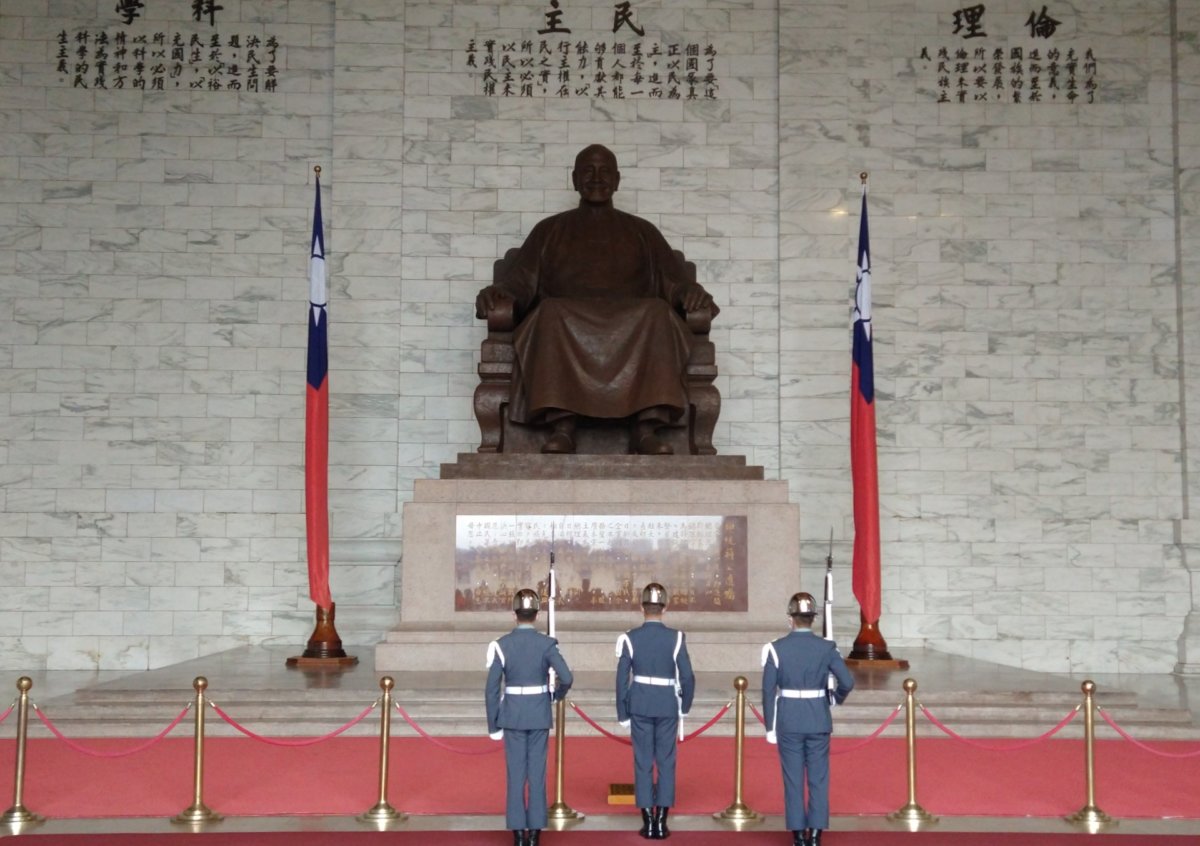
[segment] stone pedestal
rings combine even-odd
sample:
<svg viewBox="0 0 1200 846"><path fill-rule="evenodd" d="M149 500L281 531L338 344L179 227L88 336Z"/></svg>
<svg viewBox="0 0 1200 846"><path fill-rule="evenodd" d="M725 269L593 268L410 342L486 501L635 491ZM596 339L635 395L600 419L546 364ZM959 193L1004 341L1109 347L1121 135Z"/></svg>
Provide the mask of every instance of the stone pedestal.
<svg viewBox="0 0 1200 846"><path fill-rule="evenodd" d="M455 611L455 534L458 515L716 515L746 519L747 611L668 611L668 623L687 631L691 655L697 670L757 674L762 644L787 630L786 601L799 587L799 509L788 501L787 482L762 480L761 468L747 467L742 458L725 456L675 458L631 456L467 456L456 465L443 466L442 480L417 480L413 501L405 503L400 622L376 648L376 668L380 671L482 668L487 643L515 625L510 611ZM556 614L557 632L565 656L575 670L613 670L615 636L640 622L640 608L626 611L581 611Z"/></svg>

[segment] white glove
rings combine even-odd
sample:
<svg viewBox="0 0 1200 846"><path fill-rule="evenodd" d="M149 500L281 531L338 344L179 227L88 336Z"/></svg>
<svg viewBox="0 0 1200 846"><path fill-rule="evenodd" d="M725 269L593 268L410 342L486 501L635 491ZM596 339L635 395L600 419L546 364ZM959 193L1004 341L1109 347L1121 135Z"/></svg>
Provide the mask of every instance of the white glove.
<svg viewBox="0 0 1200 846"><path fill-rule="evenodd" d="M771 730L766 732L766 739L769 744L773 745L777 745L777 736L775 730Z"/></svg>
<svg viewBox="0 0 1200 846"><path fill-rule="evenodd" d="M502 740L504 736L504 732L503 729L499 729L499 730L493 733L489 733L489 738L493 740L498 741Z"/></svg>
<svg viewBox="0 0 1200 846"><path fill-rule="evenodd" d="M631 720L628 719L623 721L619 721L620 726L625 729L629 729L631 725Z"/></svg>

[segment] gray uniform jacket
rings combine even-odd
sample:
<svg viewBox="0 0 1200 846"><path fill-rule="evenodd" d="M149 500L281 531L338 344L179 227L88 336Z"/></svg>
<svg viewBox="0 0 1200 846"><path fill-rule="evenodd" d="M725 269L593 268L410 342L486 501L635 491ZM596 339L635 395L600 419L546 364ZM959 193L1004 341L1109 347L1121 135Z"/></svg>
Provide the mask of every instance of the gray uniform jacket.
<svg viewBox="0 0 1200 846"><path fill-rule="evenodd" d="M573 681L570 669L558 650L558 641L527 625L521 625L489 645L487 657L488 675L485 691L488 731L492 735L505 728L525 730L548 729L553 725L551 698L548 693L506 693L506 688L530 689L548 685L549 671L552 667L556 674L555 700L565 697Z"/></svg>
<svg viewBox="0 0 1200 846"><path fill-rule="evenodd" d="M854 680L834 643L824 639L807 629L795 630L765 646L763 650L763 676L762 687L764 719L768 730L780 733L828 733L833 730L829 698L824 695L807 698L792 698L781 691L824 691L827 687L829 673L837 679L833 699L840 704L854 687Z"/></svg>
<svg viewBox="0 0 1200 846"><path fill-rule="evenodd" d="M649 621L629 631L618 640L618 665L616 677L616 697L618 720L622 722L629 720L631 715L651 717L672 717L688 713L692 706L695 689L695 678L683 633L656 621ZM678 680L678 699L675 686L659 685L635 682L636 677Z"/></svg>

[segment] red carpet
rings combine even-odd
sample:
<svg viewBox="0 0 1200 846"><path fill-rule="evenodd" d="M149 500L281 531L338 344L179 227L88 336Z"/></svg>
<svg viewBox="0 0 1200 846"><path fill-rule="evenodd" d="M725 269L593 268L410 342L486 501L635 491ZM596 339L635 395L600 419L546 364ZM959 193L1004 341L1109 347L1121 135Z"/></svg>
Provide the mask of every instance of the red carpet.
<svg viewBox="0 0 1200 846"><path fill-rule="evenodd" d="M374 805L378 788L378 743L376 738L339 738L313 746L293 748L272 746L244 738L212 738L206 744L205 803L224 815L357 814ZM918 802L935 815L1059 817L1077 811L1084 803L1083 746L1080 740L1053 740L1016 752L983 752L945 737L918 741ZM173 816L189 805L192 797L192 739L173 736L155 747L126 758L100 759L79 754L55 739L29 741L24 804L33 811L55 818ZM409 814L499 814L503 808L504 774L500 745L484 739L446 739L456 749L495 754L455 755L417 737L393 739L388 801ZM1122 740L1097 742L1097 805L1115 818L1200 818L1200 759L1167 759L1149 754ZM833 757L832 809L835 815L882 815L900 808L907 796L904 740L888 738ZM565 799L584 813L637 813L633 808L606 804L609 783L632 781L630 749L601 737L568 739ZM677 814L707 814L724 809L732 800L733 740L701 737L681 747ZM777 814L783 810L777 755L760 737L746 743L745 802L760 813ZM13 740L0 742L0 798L12 797ZM88 748L119 750L139 741L88 739ZM1155 747L1187 751L1196 743L1163 743ZM834 749L856 743L835 739Z"/></svg>

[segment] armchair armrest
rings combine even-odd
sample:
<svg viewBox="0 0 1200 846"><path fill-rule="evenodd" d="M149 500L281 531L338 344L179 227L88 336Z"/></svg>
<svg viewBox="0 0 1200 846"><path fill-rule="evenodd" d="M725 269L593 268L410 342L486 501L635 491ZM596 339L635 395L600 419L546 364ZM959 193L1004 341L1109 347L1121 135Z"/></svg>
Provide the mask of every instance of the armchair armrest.
<svg viewBox="0 0 1200 846"><path fill-rule="evenodd" d="M484 314L477 312L476 317L480 319L487 319L488 333L499 332L512 332L515 326L515 303L509 300L497 303Z"/></svg>
<svg viewBox="0 0 1200 846"><path fill-rule="evenodd" d="M709 306L701 309L685 312L685 321L690 332L695 335L708 335L710 331L713 317L713 310Z"/></svg>

